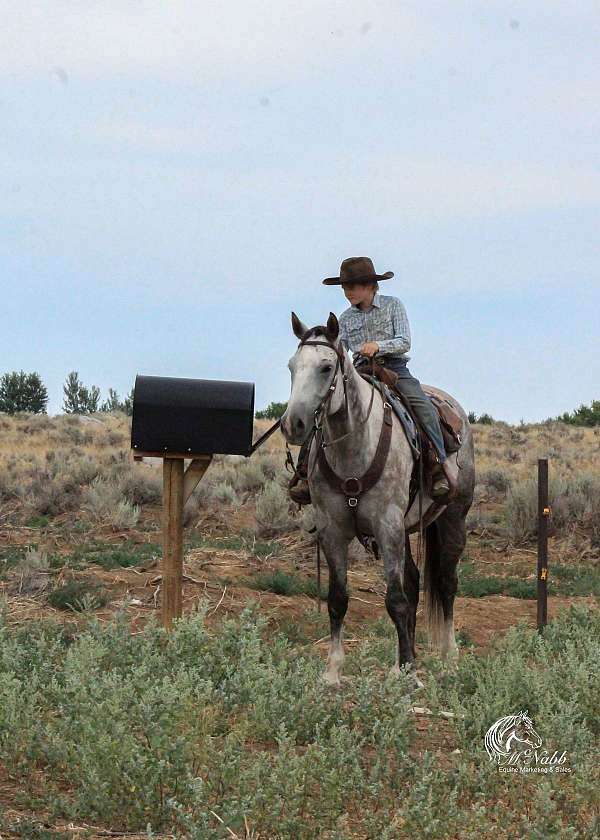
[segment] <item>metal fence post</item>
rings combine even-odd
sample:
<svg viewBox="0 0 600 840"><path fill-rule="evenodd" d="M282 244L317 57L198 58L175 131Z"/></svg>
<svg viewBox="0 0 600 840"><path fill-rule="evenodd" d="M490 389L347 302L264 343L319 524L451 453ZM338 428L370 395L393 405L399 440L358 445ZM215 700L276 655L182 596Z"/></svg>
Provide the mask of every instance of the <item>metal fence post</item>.
<svg viewBox="0 0 600 840"><path fill-rule="evenodd" d="M548 522L550 511L548 500L548 459L538 459L538 543L537 566L537 627L540 632L547 623L547 592L548 570Z"/></svg>

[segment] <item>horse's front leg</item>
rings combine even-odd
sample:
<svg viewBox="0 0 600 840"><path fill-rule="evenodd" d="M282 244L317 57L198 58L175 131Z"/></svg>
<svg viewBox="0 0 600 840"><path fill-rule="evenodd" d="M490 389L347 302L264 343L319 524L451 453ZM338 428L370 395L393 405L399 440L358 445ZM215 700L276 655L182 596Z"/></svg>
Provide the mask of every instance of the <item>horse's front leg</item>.
<svg viewBox="0 0 600 840"><path fill-rule="evenodd" d="M328 524L326 528L319 532L319 538L328 563L329 573L328 608L330 623L330 642L326 669L323 675L324 682L338 688L341 684L341 673L344 660L343 637L343 621L348 607L347 573L347 560L349 539L336 525Z"/></svg>
<svg viewBox="0 0 600 840"><path fill-rule="evenodd" d="M416 593L405 588L405 534L403 517L391 514L380 517L376 538L383 562L386 585L385 605L389 615L396 629L398 642L396 652L396 661L392 671L398 675L401 667L408 666L414 670L413 631L418 599L418 583ZM414 678L417 686L423 686L415 673Z"/></svg>

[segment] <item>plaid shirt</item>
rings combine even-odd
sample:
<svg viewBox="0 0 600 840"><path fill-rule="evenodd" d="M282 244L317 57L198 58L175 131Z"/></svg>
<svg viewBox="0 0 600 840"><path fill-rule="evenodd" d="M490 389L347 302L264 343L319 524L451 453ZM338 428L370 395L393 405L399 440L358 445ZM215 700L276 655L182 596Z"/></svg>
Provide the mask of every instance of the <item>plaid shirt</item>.
<svg viewBox="0 0 600 840"><path fill-rule="evenodd" d="M411 342L410 329L405 307L398 298L380 294L376 292L372 305L366 312L353 304L339 316L340 338L345 347L356 355L364 343L375 341L379 346L378 356L389 355L408 360L406 353L410 348Z"/></svg>

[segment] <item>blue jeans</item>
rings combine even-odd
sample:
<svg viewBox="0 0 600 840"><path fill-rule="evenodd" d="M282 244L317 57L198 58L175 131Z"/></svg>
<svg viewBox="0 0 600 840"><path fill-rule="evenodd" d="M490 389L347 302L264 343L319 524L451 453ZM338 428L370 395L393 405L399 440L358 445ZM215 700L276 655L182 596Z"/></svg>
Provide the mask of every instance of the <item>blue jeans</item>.
<svg viewBox="0 0 600 840"><path fill-rule="evenodd" d="M376 359L382 366L398 374L397 388L406 398L410 406L434 447L441 464L447 459L438 413L430 399L422 390L419 380L412 376L407 367L407 362L399 357L394 355Z"/></svg>

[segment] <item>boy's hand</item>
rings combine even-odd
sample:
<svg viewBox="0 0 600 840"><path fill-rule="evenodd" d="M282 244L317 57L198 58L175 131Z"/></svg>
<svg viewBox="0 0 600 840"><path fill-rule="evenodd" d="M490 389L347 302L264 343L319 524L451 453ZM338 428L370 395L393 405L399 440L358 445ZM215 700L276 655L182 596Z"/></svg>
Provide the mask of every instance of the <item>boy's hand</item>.
<svg viewBox="0 0 600 840"><path fill-rule="evenodd" d="M379 346L377 342L367 342L363 344L360 350L360 353L366 356L370 357L376 354L379 350Z"/></svg>

